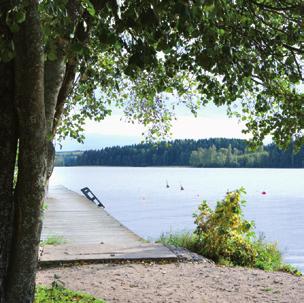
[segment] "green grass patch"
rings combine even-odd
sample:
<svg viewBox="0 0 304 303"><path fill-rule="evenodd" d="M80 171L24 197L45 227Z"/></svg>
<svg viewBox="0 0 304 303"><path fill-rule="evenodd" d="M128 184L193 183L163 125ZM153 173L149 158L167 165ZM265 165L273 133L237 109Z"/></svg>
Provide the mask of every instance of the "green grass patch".
<svg viewBox="0 0 304 303"><path fill-rule="evenodd" d="M162 234L160 237L156 242L161 243L165 245L172 245L176 247L182 247L194 252L198 252L199 250L199 238L196 234L186 231L184 232L176 233L172 233Z"/></svg>
<svg viewBox="0 0 304 303"><path fill-rule="evenodd" d="M53 287L49 288L41 286L37 288L36 295L34 303L70 303L74 302L83 303L105 303L105 301L97 299L89 295L77 292L72 291L61 287Z"/></svg>
<svg viewBox="0 0 304 303"><path fill-rule="evenodd" d="M65 238L61 236L51 235L52 236L48 236L46 240L42 241L41 244L42 246L47 245L59 245L67 243L68 242L64 239Z"/></svg>
<svg viewBox="0 0 304 303"><path fill-rule="evenodd" d="M282 260L282 256L280 252L277 247L276 243L266 243L263 238L261 238L253 242L253 245L257 253L255 264L255 267L258 268L268 271L278 271L285 265Z"/></svg>
<svg viewBox="0 0 304 303"><path fill-rule="evenodd" d="M280 271L290 273L297 276L302 276L301 272L291 265L283 262L281 254L277 247L276 243L266 243L262 237L257 240L252 241L252 245L257 253L256 257L255 262L251 267L261 269L267 271ZM161 235L157 242L166 245L172 245L178 247L182 247L187 249L193 252L203 255L202 242L199 237L195 233L187 232L182 232L180 233L170 233ZM217 260L213 260L217 263L221 265L232 266L239 265L228 261L224 258L220 258Z"/></svg>

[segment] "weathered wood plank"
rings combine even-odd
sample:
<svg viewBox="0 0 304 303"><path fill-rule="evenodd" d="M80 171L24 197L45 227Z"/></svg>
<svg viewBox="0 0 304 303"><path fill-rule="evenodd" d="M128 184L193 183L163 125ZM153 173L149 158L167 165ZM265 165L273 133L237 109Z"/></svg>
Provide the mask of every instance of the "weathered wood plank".
<svg viewBox="0 0 304 303"><path fill-rule="evenodd" d="M176 259L176 255L172 253L169 249L159 244L147 243L140 237L127 228L103 209L96 206L90 201L84 197L62 186L57 186L50 189L47 200L47 206L42 233L42 240L46 240L49 236L60 236L67 242L63 245L53 246L48 245L44 247L44 251L40 259L40 263L58 263L76 261L93 261L100 260L101 262L117 260L125 260L168 259L172 260Z"/></svg>

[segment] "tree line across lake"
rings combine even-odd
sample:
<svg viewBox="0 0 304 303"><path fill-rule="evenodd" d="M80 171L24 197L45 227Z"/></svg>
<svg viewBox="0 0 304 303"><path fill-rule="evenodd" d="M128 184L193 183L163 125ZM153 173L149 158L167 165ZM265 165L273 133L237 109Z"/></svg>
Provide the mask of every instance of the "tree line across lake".
<svg viewBox="0 0 304 303"><path fill-rule="evenodd" d="M304 168L304 146L299 152L295 153L291 144L287 150L281 150L274 144L265 145L255 150L250 150L247 140L238 139L212 138L196 140L189 139L166 142L161 142L157 144L151 144L147 143L124 146L107 147L99 150L95 150L68 152L57 152L55 166L137 166L141 167L148 166L181 166L204 167L245 167L268 168Z"/></svg>

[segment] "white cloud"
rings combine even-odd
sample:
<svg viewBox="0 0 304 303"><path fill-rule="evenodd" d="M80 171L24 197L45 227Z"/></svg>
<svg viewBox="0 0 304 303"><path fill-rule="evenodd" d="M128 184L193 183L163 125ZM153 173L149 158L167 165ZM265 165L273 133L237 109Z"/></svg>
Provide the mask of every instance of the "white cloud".
<svg viewBox="0 0 304 303"><path fill-rule="evenodd" d="M88 121L87 122L85 126L85 133L105 135L120 136L141 136L141 134L144 130L144 126L137 124L139 123L133 123L135 124L125 122L123 118L121 116L117 115L113 115L100 122Z"/></svg>
<svg viewBox="0 0 304 303"><path fill-rule="evenodd" d="M172 130L174 138L190 138L195 139L215 137L240 138L247 138L241 131L243 127L238 123L237 119L229 118L228 117L222 118L212 118L200 117L196 118L187 116L181 116L174 124Z"/></svg>
<svg viewBox="0 0 304 303"><path fill-rule="evenodd" d="M187 116L178 116L176 121L173 122L172 132L173 134L172 139L178 139L187 138L196 139L213 137L242 138L249 138L241 132L243 125L240 125L236 118L220 117L216 118L198 117L197 118L186 115ZM141 125L137 123L132 124L126 122L121 116L115 115L107 118L103 121L98 123L93 121L87 121L85 128L85 132L88 134L96 134L110 136L129 136L142 138L141 134L145 131L145 128Z"/></svg>

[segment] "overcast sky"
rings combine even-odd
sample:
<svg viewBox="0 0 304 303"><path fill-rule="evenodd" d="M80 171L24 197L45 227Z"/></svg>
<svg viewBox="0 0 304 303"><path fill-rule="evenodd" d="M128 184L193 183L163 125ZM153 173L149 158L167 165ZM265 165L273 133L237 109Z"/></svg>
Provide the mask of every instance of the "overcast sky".
<svg viewBox="0 0 304 303"><path fill-rule="evenodd" d="M185 109L179 109L177 113L177 120L173 122L172 134L172 139L186 139L184 138L196 139L216 137L237 138L247 138L241 131L244 125L239 124L237 118L228 118L226 114L226 107L217 107L212 104L200 111L197 119ZM84 144L79 144L74 140L68 139L61 143L63 151L94 149L99 149L107 146L124 145L139 143L143 140L142 134L144 127L138 124L131 124L126 122L121 112L115 111L113 115L100 122L87 121L84 132L86 139ZM55 149L60 150L58 143Z"/></svg>

